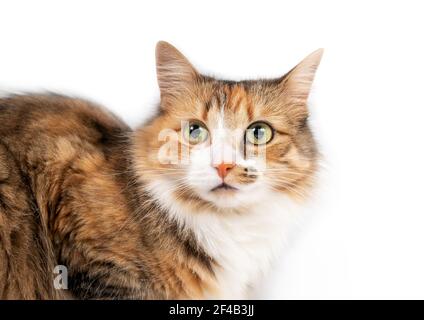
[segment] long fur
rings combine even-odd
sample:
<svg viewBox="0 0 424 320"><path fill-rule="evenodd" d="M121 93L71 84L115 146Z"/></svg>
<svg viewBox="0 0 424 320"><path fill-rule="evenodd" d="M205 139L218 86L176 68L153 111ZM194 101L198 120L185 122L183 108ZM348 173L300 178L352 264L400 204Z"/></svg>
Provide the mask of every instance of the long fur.
<svg viewBox="0 0 424 320"><path fill-rule="evenodd" d="M157 47L158 80L161 91L161 101L158 114L149 122L133 131L117 117L103 108L84 100L52 94L32 94L14 95L0 99L0 244L0 299L14 299L171 299L243 298L280 252L288 229L312 186L317 166L318 152L307 122L307 97L323 51L316 51L280 79L235 82L219 80L199 74L181 53L167 43L160 42ZM259 148L244 142L246 128L258 121L265 121L274 128L274 136L265 149L265 160L250 158ZM204 123L209 132L208 141L198 146L190 145L183 138L184 123L195 120ZM54 288L54 269L59 264L68 268L69 290ZM167 163L160 160L161 148L167 143L175 147L178 162ZM219 176L215 164L224 161L224 154L234 156L234 162L225 178ZM232 188L214 190L223 180ZM165 141L161 137L168 131L172 133Z"/></svg>

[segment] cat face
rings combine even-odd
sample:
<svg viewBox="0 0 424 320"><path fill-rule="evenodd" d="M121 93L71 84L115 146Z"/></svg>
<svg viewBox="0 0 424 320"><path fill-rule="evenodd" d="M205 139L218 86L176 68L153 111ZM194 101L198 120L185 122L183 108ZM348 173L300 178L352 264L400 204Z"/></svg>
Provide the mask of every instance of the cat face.
<svg viewBox="0 0 424 320"><path fill-rule="evenodd" d="M321 50L314 52L282 78L273 80L244 81L238 82L216 80L199 74L181 53L167 43L160 42L157 47L157 66L158 80L161 91L161 108L159 114L150 124L136 131L135 162L139 174L146 183L155 187L155 193L159 190L173 194L176 200L195 206L206 206L220 209L225 208L242 209L266 200L269 194L286 194L293 197L301 197L309 187L316 169L317 153L314 140L307 124L307 99L314 75L322 54Z"/></svg>

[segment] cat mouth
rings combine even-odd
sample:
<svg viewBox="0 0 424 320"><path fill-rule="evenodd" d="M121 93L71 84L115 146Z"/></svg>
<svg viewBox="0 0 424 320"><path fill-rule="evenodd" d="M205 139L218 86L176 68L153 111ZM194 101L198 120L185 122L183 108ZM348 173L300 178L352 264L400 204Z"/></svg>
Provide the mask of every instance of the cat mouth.
<svg viewBox="0 0 424 320"><path fill-rule="evenodd" d="M215 187L211 189L211 192L219 191L224 190L231 190L235 191L238 190L238 189L230 185L225 183L224 181L223 183L222 183Z"/></svg>

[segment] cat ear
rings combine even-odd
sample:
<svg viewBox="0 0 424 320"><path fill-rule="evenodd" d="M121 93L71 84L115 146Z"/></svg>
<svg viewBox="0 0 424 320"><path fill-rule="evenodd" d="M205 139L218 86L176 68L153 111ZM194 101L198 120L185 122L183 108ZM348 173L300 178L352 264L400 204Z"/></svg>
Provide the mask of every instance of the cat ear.
<svg viewBox="0 0 424 320"><path fill-rule="evenodd" d="M199 75L195 69L183 54L178 51L175 47L168 43L163 41L159 41L156 46L156 63L158 84L159 84L161 94L161 98L177 95L185 90L189 89L190 87Z"/></svg>
<svg viewBox="0 0 424 320"><path fill-rule="evenodd" d="M313 81L324 50L319 48L304 59L284 76L280 79L280 85L283 103L286 107L284 109L286 113L291 119L295 125L302 125L308 117L309 112L308 111L307 102Z"/></svg>
<svg viewBox="0 0 424 320"><path fill-rule="evenodd" d="M292 95L292 97L306 101L309 95L312 84L314 79L316 71L320 63L323 53L324 49L318 49L309 55L297 65L283 77L282 82L283 87L286 92Z"/></svg>

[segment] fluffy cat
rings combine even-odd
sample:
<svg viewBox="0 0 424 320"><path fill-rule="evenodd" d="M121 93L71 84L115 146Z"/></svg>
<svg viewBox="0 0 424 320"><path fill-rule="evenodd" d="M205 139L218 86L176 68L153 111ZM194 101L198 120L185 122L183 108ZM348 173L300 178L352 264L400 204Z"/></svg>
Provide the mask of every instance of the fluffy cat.
<svg viewBox="0 0 424 320"><path fill-rule="evenodd" d="M315 51L280 79L248 81L224 81L201 75L176 48L165 42L159 42L156 49L158 81L161 93L159 113L146 124L133 131L113 114L87 101L53 94L14 95L0 99L0 299L174 299L245 298L250 287L269 266L272 260L279 252L284 238L284 231L310 188L317 168L318 154L308 123L307 99L323 50ZM56 264L66 266L68 273L68 290L55 289L54 282Z"/></svg>

